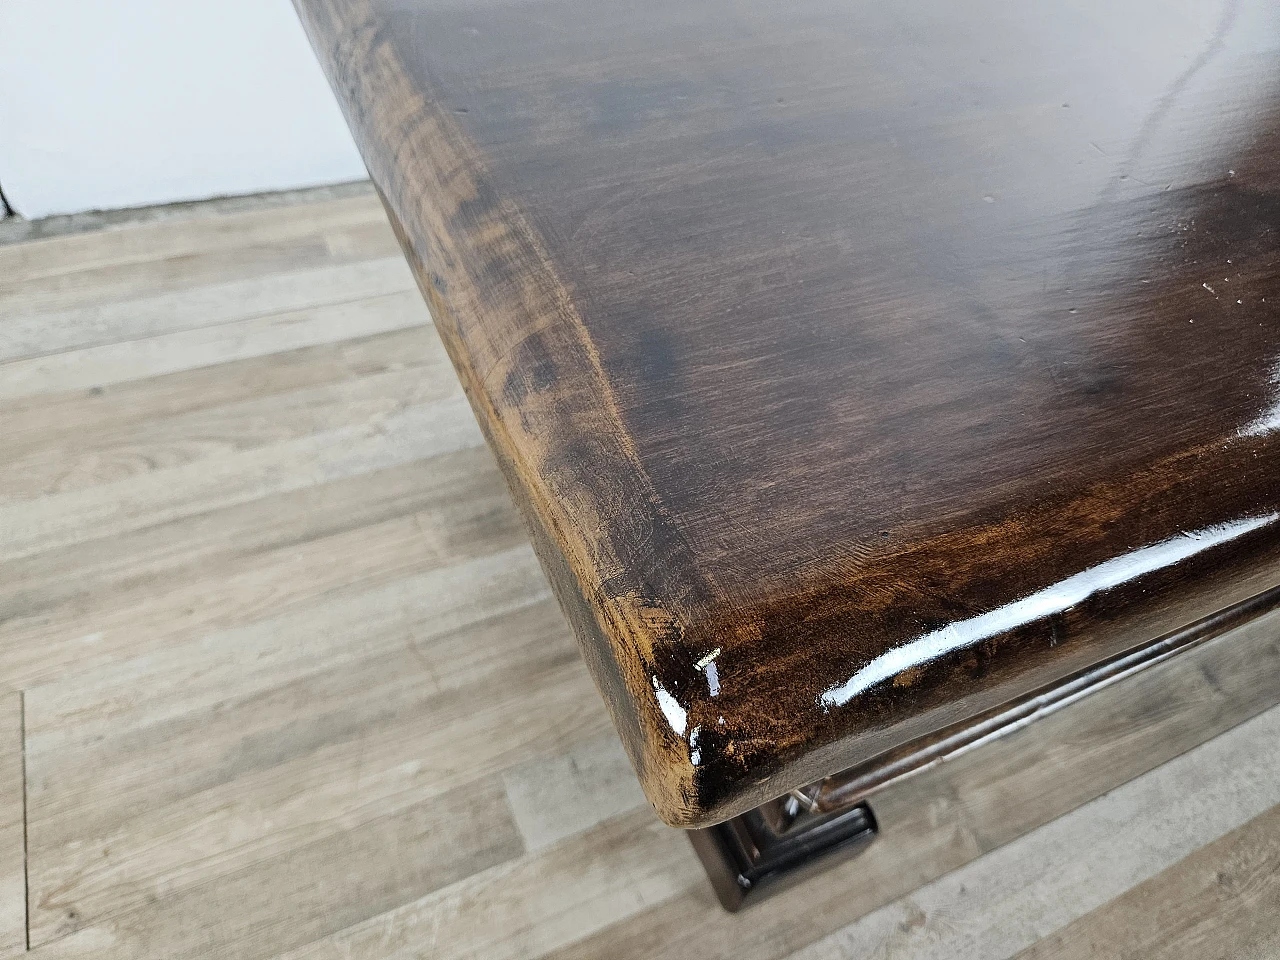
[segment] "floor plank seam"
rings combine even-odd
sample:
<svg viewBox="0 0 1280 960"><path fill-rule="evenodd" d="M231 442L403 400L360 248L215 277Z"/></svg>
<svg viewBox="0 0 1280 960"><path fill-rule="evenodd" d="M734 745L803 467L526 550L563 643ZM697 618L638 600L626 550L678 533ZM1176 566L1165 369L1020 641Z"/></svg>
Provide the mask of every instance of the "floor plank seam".
<svg viewBox="0 0 1280 960"><path fill-rule="evenodd" d="M42 352L26 354L0 359L0 368L25 361L39 360L106 347L140 343L176 334L187 334L199 331L212 330L256 320L264 320L300 312L346 306L370 300L403 295L415 291L414 286L407 286L402 290L398 289L387 292L311 304L304 304L280 310L268 310L258 313L249 313L229 320L165 330L138 336L132 336ZM431 322L424 306L423 318L419 321L404 327L396 328L390 333L426 326ZM389 258L382 257L354 262L366 263ZM131 301L112 301L116 303L126 303ZM355 341L342 340L343 343Z"/></svg>
<svg viewBox="0 0 1280 960"><path fill-rule="evenodd" d="M22 823L23 827L22 838L24 899L24 926L25 948L28 953L31 949L30 932L30 920L31 916L28 851L28 790L26 736L25 731L25 691L19 690L19 711L22 793Z"/></svg>

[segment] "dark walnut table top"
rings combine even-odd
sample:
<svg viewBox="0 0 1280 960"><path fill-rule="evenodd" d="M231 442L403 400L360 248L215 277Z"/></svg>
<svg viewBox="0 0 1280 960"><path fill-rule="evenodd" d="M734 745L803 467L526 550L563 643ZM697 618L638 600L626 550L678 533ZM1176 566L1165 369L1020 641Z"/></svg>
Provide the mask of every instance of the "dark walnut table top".
<svg viewBox="0 0 1280 960"><path fill-rule="evenodd" d="M1271 0L1068 0L1062 3L822 0L297 0L303 20L344 108L484 429L496 451L650 799L672 825L707 825L815 779L929 739L1280 585L1280 8Z"/></svg>

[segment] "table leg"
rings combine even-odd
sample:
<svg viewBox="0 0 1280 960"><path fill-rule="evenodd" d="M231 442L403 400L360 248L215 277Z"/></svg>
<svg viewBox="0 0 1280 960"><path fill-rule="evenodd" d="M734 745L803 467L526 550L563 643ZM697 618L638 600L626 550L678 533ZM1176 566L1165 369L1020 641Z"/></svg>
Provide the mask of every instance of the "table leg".
<svg viewBox="0 0 1280 960"><path fill-rule="evenodd" d="M873 840L877 830L874 814L865 802L834 810L822 810L815 801L819 784L796 791L712 827L689 831L690 839L724 908L732 913L785 888L811 874L857 854Z"/></svg>

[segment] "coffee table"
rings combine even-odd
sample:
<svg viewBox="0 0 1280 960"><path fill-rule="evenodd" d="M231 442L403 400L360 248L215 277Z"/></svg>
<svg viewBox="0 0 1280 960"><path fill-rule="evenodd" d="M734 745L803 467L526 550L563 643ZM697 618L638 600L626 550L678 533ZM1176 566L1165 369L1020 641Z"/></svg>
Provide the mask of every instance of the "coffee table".
<svg viewBox="0 0 1280 960"><path fill-rule="evenodd" d="M1280 553L1280 24L1264 0L1239 0L1220 10L1188 0L1072 0L1064 4L723 0L605 4L579 0L297 0L302 19L343 107L452 358L649 799L668 824L687 828L729 908L874 840L876 791L1015 731L1208 642L1271 643ZM1247 714L1280 699L1276 684L1253 685Z"/></svg>

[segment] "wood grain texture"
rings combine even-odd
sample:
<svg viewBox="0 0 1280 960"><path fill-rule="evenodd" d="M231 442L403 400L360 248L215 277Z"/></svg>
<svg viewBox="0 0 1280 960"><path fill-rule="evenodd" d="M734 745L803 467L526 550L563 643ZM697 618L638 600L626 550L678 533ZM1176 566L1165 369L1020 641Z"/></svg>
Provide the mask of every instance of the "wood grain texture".
<svg viewBox="0 0 1280 960"><path fill-rule="evenodd" d="M174 367L70 388L56 376L0 404L0 518L110 487L129 523L106 529L89 514L42 528L26 524L28 550L0 562L0 957L23 949L20 762L25 747L32 958L707 958L802 960L890 951L899 960L1002 958L1092 913L1278 803L1280 647L1275 613L1094 694L978 751L886 788L872 801L890 842L803 890L729 918L716 903L689 844L653 815L485 446L442 451L429 441L388 463L376 444L352 452L348 470L327 474L316 469L334 437L363 424L371 439L395 413L458 394L443 348L422 309L403 329L375 332L353 324L351 337L318 341L249 337L242 355L174 354ZM126 228L64 238L86 262L111 262L115 243L136 264L192 248L215 230L200 219L185 240L172 220L149 248ZM263 279L246 258L225 255L225 270L183 280L182 257L83 303L147 301L146 277L165 276L172 290L191 288L193 319L206 310L201 284L234 285L242 272ZM244 492L230 503L216 485L184 487L183 510L140 510L155 475L189 478L197 464ZM1246 911L1224 915L1223 942L1248 942L1261 923ZM375 330L382 310L407 320L406 304L372 295L359 312ZM71 262L56 246L22 262L38 277ZM352 261L386 258L387 237L349 251ZM470 411L453 403L446 434L473 427ZM245 229L245 244L272 229L264 216ZM170 343L168 333L142 330L131 341ZM256 469L269 459L280 474L267 483ZM321 210L310 210L308 229L326 230Z"/></svg>
<svg viewBox="0 0 1280 960"><path fill-rule="evenodd" d="M1280 496L1275 385L1280 131L1280 21L1272 4L1081 0L1034 11L995 0L961 10L938 2L650 3L638 8L568 0L296 0L480 421L494 447L648 795L669 824L701 825L914 742L1280 584Z"/></svg>
<svg viewBox="0 0 1280 960"><path fill-rule="evenodd" d="M502 772L609 728L419 297L347 282L365 275L411 284L375 196L322 207L195 222L186 237L170 222L40 242L40 255L3 251L19 268L0 301L15 352L0 368L0 409L6 424L0 481L0 688L4 688L0 810L0 930L53 955L270 957L523 855ZM298 223L311 235L346 238L328 283L299 282L300 272L323 266L329 247L288 247ZM64 272L78 300L73 312L32 295ZM128 271L76 269L63 244L90 264L126 263ZM494 692L516 688L503 713L484 706ZM320 334L301 318L335 311ZM278 256L264 267L255 251L279 241ZM19 732L19 702L29 704L26 741ZM516 736L494 735L518 718ZM344 233L350 221L377 228Z"/></svg>
<svg viewBox="0 0 1280 960"><path fill-rule="evenodd" d="M1019 955L1019 960L1096 960L1120 958L1257 960L1280 955L1280 928L1274 920L1280 913L1280 807L1275 807L1047 938Z"/></svg>

